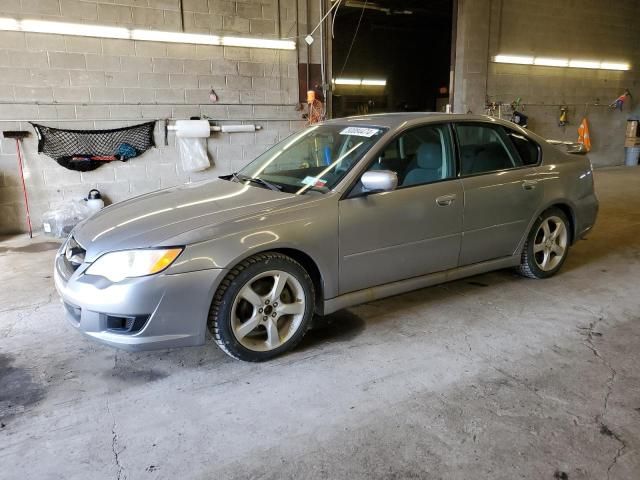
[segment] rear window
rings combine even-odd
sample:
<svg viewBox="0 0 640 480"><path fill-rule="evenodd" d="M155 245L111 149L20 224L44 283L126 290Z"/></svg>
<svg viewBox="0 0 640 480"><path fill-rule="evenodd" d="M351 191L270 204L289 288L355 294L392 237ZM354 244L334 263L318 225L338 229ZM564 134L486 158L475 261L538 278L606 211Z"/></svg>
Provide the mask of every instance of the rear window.
<svg viewBox="0 0 640 480"><path fill-rule="evenodd" d="M523 165L529 166L538 164L540 155L540 150L537 144L523 135L507 129L507 134L519 155Z"/></svg>

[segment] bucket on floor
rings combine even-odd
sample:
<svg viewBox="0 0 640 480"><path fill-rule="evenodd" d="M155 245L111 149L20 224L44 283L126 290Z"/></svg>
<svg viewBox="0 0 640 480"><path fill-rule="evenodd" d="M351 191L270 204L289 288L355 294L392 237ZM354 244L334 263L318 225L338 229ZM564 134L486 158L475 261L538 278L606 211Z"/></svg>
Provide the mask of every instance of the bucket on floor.
<svg viewBox="0 0 640 480"><path fill-rule="evenodd" d="M629 147L625 148L626 152L625 157L625 166L636 166L639 164L640 150L640 145L635 147Z"/></svg>

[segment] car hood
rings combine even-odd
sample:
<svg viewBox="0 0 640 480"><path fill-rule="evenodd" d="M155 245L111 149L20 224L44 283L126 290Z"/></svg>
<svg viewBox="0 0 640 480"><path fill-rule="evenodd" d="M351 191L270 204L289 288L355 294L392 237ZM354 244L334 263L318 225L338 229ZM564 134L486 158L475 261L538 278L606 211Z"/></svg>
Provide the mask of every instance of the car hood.
<svg viewBox="0 0 640 480"><path fill-rule="evenodd" d="M216 180L189 184L157 191L115 204L104 209L80 224L74 230L73 235L77 242L87 250L86 261L92 261L101 254L108 251L166 245L173 245L170 240L195 229L220 225L233 220L305 202L304 197L274 191L255 186L223 180Z"/></svg>

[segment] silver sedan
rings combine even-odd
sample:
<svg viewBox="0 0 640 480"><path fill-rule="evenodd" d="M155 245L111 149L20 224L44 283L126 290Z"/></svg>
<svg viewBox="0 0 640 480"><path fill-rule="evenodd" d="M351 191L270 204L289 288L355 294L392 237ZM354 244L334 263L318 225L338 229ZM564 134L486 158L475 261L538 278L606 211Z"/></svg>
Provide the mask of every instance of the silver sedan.
<svg viewBox="0 0 640 480"><path fill-rule="evenodd" d="M337 119L309 127L275 145L239 172L211 181L162 190L110 206L76 227L55 258L55 283L72 326L94 339L113 346L133 350L201 345L209 331L220 348L233 357L250 361L265 361L294 347L304 335L314 314L323 315L357 304L496 269L514 267L524 276L541 279L556 274L566 259L570 246L593 227L598 209L589 159L563 153L540 137L513 124L481 116L405 113Z"/></svg>

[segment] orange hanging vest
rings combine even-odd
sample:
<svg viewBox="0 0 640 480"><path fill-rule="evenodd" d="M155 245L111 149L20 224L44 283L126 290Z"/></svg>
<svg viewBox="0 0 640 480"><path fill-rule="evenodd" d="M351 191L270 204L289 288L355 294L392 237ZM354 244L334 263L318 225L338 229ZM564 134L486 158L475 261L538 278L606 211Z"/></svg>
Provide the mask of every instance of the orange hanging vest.
<svg viewBox="0 0 640 480"><path fill-rule="evenodd" d="M578 129L578 143L584 144L587 152L591 150L591 143L589 130L588 121L586 117L584 117Z"/></svg>

